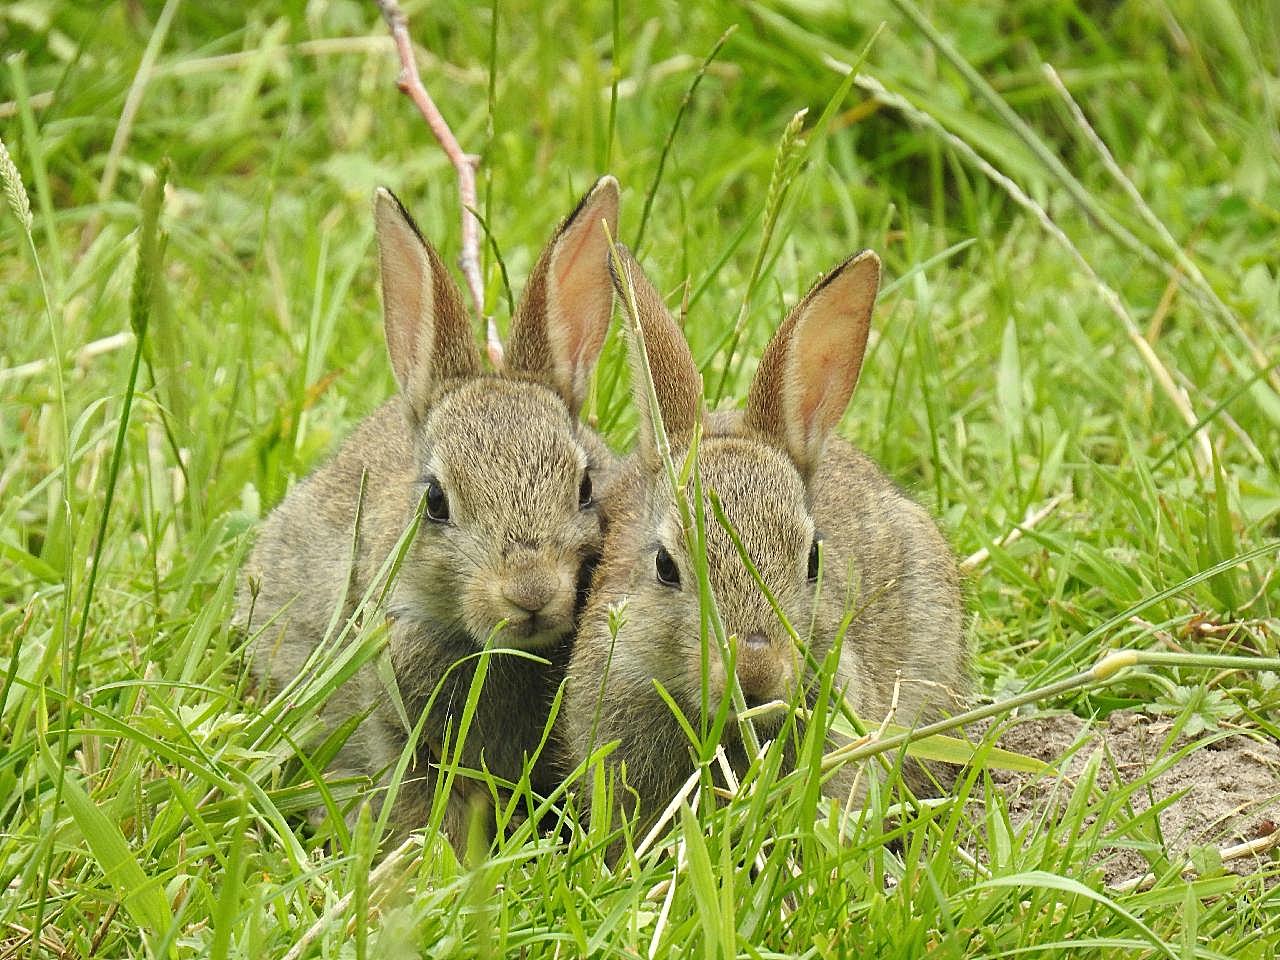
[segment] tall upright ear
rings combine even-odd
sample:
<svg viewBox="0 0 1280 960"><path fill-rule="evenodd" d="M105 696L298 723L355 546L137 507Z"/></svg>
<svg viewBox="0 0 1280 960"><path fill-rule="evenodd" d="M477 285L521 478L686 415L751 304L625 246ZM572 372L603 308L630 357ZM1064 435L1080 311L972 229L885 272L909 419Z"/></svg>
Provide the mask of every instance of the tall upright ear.
<svg viewBox="0 0 1280 960"><path fill-rule="evenodd" d="M702 394L701 378L683 333L667 309L662 299L625 246L617 245L619 263L609 262L614 284L628 319L627 330L628 352L634 402L640 418L638 449L642 464L650 471L660 471L662 462L647 384L645 359L647 355L647 371L652 380L658 408L669 443L673 448L691 444L699 414L699 404ZM638 347L642 337L645 352Z"/></svg>
<svg viewBox="0 0 1280 960"><path fill-rule="evenodd" d="M787 317L766 348L749 392L745 416L747 425L765 435L789 453L803 475L810 477L818 465L826 437L843 416L861 370L880 276L880 261L873 251L858 252L818 281Z"/></svg>
<svg viewBox="0 0 1280 960"><path fill-rule="evenodd" d="M511 324L506 363L509 372L534 378L556 390L575 415L585 399L592 371L601 351L612 315L613 291L608 270L608 236L617 236L619 189L616 179L607 175L600 178L556 232L535 265Z"/></svg>
<svg viewBox="0 0 1280 960"><path fill-rule="evenodd" d="M375 227L379 252L386 343L394 372L413 417L422 418L436 388L445 380L474 376L481 372L481 360L460 291L433 248L422 237L416 225L397 198L386 188L378 188L375 194Z"/></svg>

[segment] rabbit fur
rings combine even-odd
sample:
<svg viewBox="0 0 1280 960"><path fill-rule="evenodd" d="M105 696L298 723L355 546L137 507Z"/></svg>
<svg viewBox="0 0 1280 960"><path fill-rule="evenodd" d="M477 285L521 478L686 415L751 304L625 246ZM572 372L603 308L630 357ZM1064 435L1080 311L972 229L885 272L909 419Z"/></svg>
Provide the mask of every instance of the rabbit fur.
<svg viewBox="0 0 1280 960"><path fill-rule="evenodd" d="M832 433L845 411L860 370L879 281L880 262L869 250L855 255L822 278L790 313L764 351L744 410L713 413L700 422L701 380L682 333L636 262L623 249L615 281L625 310L642 337L658 407L677 474L700 427L697 455L703 489L715 492L759 573L818 664L828 654L849 610L855 612L842 641L836 682L859 716L871 724L888 715L897 690L893 721L910 726L954 709L967 688L958 573L948 544L927 512L903 494L865 454ZM619 744L606 759L621 813L639 809L643 823L652 821L694 769L690 744L653 684L658 680L697 730L702 701L702 651L697 580L656 436L641 356L632 332L630 352L635 403L641 417L638 450L623 467L607 506L606 539L571 657L560 726L570 769L613 740ZM747 706L816 693L804 659L708 506L705 539L710 584L726 635L736 640L736 672ZM710 712L727 693L725 668L713 637L708 654ZM847 765L824 785L825 794L845 798L862 780ZM724 746L740 775L747 761L733 719L725 727ZM755 720L761 739L777 733L782 713ZM811 578L820 550L821 589ZM610 616L622 619L614 640Z"/></svg>
<svg viewBox="0 0 1280 960"><path fill-rule="evenodd" d="M606 488L613 455L577 417L611 320L613 291L607 266L605 222L617 233L618 184L603 176L561 225L537 261L511 324L504 372L486 373L458 287L399 201L386 189L377 190L374 204L387 347L400 392L361 423L332 460L295 486L263 524L239 593L235 623L250 636L251 668L261 686L278 690L310 670L316 648L350 621L365 591L379 589L379 572L420 509L420 524L377 614L386 618L395 682L411 723L418 720L436 688L440 688L391 814L400 832L426 825L441 742L450 724L454 732L482 649L501 620L509 621L493 645L530 651L548 662L494 654L461 758L463 765L515 781L542 741L549 708L563 676L579 603L602 539L598 496ZM321 709L326 733L352 717L367 714L333 762L338 773L384 778L407 744L408 733L372 663L362 667ZM458 776L446 809L443 830L457 848L465 838L470 798L489 792ZM542 764L534 768L534 788L545 793L555 782Z"/></svg>

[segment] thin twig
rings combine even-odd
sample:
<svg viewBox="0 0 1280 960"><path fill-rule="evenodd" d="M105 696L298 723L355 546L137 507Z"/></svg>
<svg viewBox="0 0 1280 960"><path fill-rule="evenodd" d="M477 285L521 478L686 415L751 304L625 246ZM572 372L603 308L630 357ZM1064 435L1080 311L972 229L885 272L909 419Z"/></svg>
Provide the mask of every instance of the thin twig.
<svg viewBox="0 0 1280 960"><path fill-rule="evenodd" d="M953 854L984 880L989 880L992 876L991 870L980 862L962 846L956 844L952 849Z"/></svg>
<svg viewBox="0 0 1280 960"><path fill-rule="evenodd" d="M1280 565L1273 564L1265 568L1265 572L1261 583L1255 594L1239 609L1246 610L1251 608L1267 593L1270 583L1280 569ZM1265 619L1260 621L1262 624L1267 622Z"/></svg>
<svg viewBox="0 0 1280 960"><path fill-rule="evenodd" d="M854 822L857 815L860 783L865 773L868 777L874 775L866 773L866 765L860 765L855 769L854 778L848 788L839 823L841 835L845 834L848 827ZM889 705L876 731L867 733L854 742L869 743L881 739L886 735L889 725L894 722L899 705L902 682L901 671L895 674L894 684ZM852 709L854 705L846 699L845 703Z"/></svg>
<svg viewBox="0 0 1280 960"><path fill-rule="evenodd" d="M92 957L97 954L120 908L120 902L114 902L109 905L102 918L91 942L87 956Z"/></svg>
<svg viewBox="0 0 1280 960"><path fill-rule="evenodd" d="M416 106L437 141L456 171L462 210L460 266L472 298L476 314L485 324L488 355L495 368L502 368L503 349L494 319L484 313L484 299L479 254L480 223L477 214L476 170L480 157L464 152L448 124L434 102L422 81L416 63L407 17L396 0L375 0L392 35L401 67L396 85Z"/></svg>
<svg viewBox="0 0 1280 960"><path fill-rule="evenodd" d="M1059 492L1038 510L1032 511L1029 507L1022 522L1018 524L993 542L993 546L1003 548L1017 541L1028 530L1033 528L1047 517L1062 503L1070 497L1070 490ZM990 556L990 548L984 547L973 553L960 563L960 569L966 573L972 572L987 562Z"/></svg>

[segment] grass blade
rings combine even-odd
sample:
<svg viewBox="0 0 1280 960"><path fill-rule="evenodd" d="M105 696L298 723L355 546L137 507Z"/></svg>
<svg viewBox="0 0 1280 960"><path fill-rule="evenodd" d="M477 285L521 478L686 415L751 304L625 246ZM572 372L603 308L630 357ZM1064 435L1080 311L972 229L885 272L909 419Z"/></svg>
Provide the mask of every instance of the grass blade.
<svg viewBox="0 0 1280 960"><path fill-rule="evenodd" d="M117 824L87 794L76 776L56 761L46 744L41 742L41 756L47 776L59 778L63 785L63 798L74 822L108 883L143 932L154 937L166 935L173 923L173 916L159 880L146 875Z"/></svg>

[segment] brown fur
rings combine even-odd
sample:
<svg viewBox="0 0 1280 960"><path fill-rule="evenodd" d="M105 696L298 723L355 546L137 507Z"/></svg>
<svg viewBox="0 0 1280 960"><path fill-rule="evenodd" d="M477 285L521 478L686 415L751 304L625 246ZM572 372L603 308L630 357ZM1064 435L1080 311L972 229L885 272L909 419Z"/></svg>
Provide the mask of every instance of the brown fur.
<svg viewBox="0 0 1280 960"><path fill-rule="evenodd" d="M448 523L423 516L385 603L395 680L412 723L421 716L435 688L441 688L392 816L400 831L422 826L431 802L437 749L449 724L455 729L476 665L475 655L504 617L511 623L497 638L497 646L527 649L550 661L547 666L507 654L493 657L461 760L514 781L542 738L550 704L564 671L584 570L601 547L600 511L579 505L580 482L588 470L596 492L605 490L613 459L601 441L575 418L611 317L612 291L605 265L604 219L616 230L618 184L603 177L554 236L533 272L510 341L511 373L485 376L460 292L393 195L380 190L375 201L388 349L402 392L366 419L326 465L298 484L263 525L239 599L236 624L250 634L253 672L270 689L297 679L321 642L342 630L419 509L429 477L437 478L448 499ZM325 728L370 710L334 763L343 773L382 777L406 747L408 733L370 664L329 699L322 712ZM464 841L467 800L477 789L459 778L444 825L456 847ZM565 248L579 252L566 277L549 282L546 274ZM545 793L555 782L538 766L534 786Z"/></svg>
<svg viewBox="0 0 1280 960"><path fill-rule="evenodd" d="M837 268L793 310L766 351L745 411L711 414L703 425L698 458L704 489L715 491L764 581L818 663L828 653L848 609L858 611L843 638L837 681L861 718L874 722L888 714L895 684L901 681L895 721L911 725L953 708L967 686L957 571L949 547L926 511L903 495L871 460L841 438L826 439L846 407L861 363L880 266L873 254L863 253ZM695 578L673 495L652 447L652 424L642 421L640 455L629 462L609 501L606 542L571 658L561 729L573 763L582 762L595 747L619 741L606 766L625 780L614 788L628 810L627 790L634 790L644 821L657 815L693 768L686 738L652 683L658 679L696 728L702 705L698 598ZM737 677L748 703L794 699L810 678L801 655L708 506L705 516L709 579L726 633L737 638ZM696 372L681 332L633 261L626 261L622 276L631 276L661 415L676 414L667 426L677 466L687 454L693 429L687 398L700 395ZM711 711L726 695L725 669L712 640L709 664ZM679 567L680 587L663 585L654 572L658 545L664 546ZM822 538L821 594L807 579L808 555L816 533ZM827 784L828 795L847 795L854 781L847 769ZM738 765L746 763L731 722L726 747ZM609 627L610 612L621 609L624 622L613 641ZM629 311L624 280L618 290ZM633 377L640 362L633 348Z"/></svg>

